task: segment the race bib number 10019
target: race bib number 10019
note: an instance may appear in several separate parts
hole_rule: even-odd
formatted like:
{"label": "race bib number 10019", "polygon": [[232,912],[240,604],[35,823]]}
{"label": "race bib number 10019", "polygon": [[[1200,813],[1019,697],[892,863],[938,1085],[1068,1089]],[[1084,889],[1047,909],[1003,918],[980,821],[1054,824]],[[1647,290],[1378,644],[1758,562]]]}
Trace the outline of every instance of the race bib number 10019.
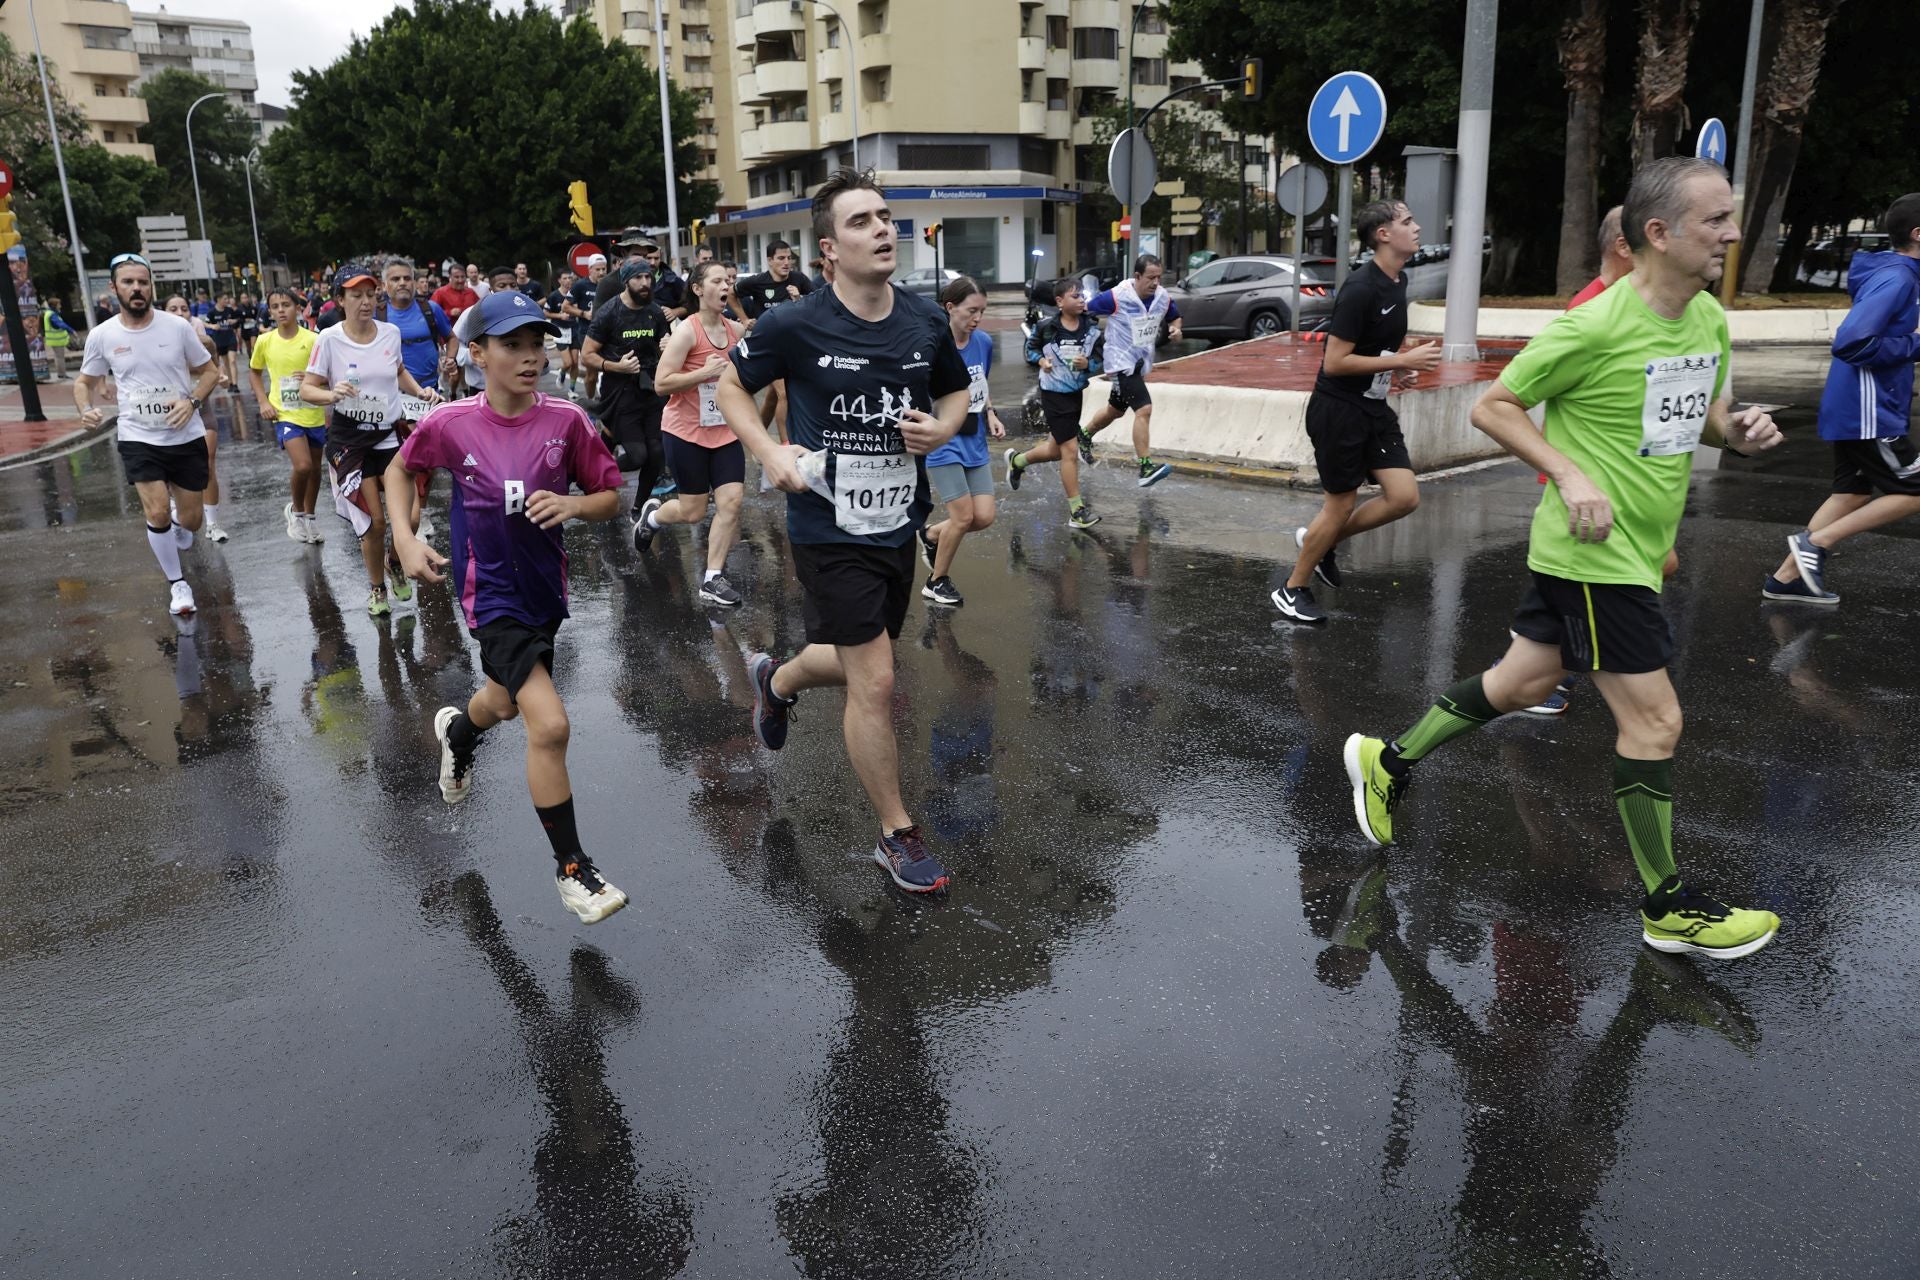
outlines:
{"label": "race bib number 10019", "polygon": [[1643,457],[1662,456],[1691,453],[1700,439],[1714,395],[1719,369],[1719,353],[1669,357],[1647,362],[1642,422],[1642,439],[1638,454]]}
{"label": "race bib number 10019", "polygon": [[869,455],[834,453],[833,494],[837,526],[844,532],[860,535],[876,535],[892,532],[907,522],[917,486],[917,469],[912,457],[906,454]]}

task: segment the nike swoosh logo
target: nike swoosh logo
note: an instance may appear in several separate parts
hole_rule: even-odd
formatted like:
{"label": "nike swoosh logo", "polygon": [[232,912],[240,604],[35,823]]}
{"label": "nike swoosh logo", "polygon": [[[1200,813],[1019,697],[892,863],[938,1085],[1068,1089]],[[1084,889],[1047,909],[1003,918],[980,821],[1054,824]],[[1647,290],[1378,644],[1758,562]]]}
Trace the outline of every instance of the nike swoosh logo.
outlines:
{"label": "nike swoosh logo", "polygon": [[1397,304],[1390,306],[1382,309],[1380,313],[1382,316],[1388,314],[1396,308]]}

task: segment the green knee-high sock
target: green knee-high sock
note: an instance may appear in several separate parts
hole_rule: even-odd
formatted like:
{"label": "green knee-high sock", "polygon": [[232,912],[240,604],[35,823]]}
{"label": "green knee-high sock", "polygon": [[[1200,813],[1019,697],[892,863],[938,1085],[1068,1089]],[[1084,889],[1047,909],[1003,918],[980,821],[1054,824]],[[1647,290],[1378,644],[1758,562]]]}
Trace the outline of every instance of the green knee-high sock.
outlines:
{"label": "green knee-high sock", "polygon": [[1614,796],[1637,867],[1650,896],[1676,873],[1672,847],[1672,758],[1657,760],[1633,760],[1615,754],[1613,768]]}
{"label": "green knee-high sock", "polygon": [[1399,736],[1393,744],[1398,761],[1410,763],[1418,760],[1449,740],[1480,727],[1501,714],[1488,702],[1482,687],[1483,675],[1476,674],[1449,687],[1417,723]]}

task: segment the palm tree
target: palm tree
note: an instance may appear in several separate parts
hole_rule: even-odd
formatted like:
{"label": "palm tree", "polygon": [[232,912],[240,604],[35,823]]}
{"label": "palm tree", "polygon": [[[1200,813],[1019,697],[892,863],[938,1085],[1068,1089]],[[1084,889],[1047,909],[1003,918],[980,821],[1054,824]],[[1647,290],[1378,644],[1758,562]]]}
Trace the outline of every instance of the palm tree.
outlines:
{"label": "palm tree", "polygon": [[1557,47],[1568,96],[1568,111],[1562,215],[1556,274],[1557,291],[1564,296],[1579,290],[1597,268],[1597,244],[1594,232],[1597,216],[1596,182],[1599,153],[1607,26],[1608,0],[1572,0],[1571,11],[1560,30]]}
{"label": "palm tree", "polygon": [[1633,148],[1636,168],[1650,160],[1675,153],[1678,139],[1689,123],[1684,99],[1691,48],[1698,21],[1700,0],[1640,0],[1641,30],[1638,49],[1633,127]]}
{"label": "palm tree", "polygon": [[1776,238],[1801,146],[1806,120],[1814,99],[1830,26],[1842,0],[1785,0],[1769,15],[1768,36],[1773,50],[1756,93],[1752,146],[1742,230],[1744,241],[1740,284],[1747,289],[1764,291],[1771,286],[1777,257]]}

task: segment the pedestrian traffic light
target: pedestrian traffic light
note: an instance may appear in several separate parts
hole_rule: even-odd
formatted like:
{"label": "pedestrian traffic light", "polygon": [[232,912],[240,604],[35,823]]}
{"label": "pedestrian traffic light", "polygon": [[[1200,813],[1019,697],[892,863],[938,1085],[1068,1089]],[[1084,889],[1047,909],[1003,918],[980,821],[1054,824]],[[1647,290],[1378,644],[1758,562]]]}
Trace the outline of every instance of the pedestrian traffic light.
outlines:
{"label": "pedestrian traffic light", "polygon": [[705,224],[703,219],[696,218],[691,221],[690,230],[692,244],[697,246],[703,241]]}
{"label": "pedestrian traffic light", "polygon": [[1243,59],[1242,101],[1258,102],[1264,94],[1264,64],[1262,58],[1251,57]]}
{"label": "pedestrian traffic light", "polygon": [[11,210],[10,196],[0,197],[0,253],[22,243],[16,227],[17,217]]}
{"label": "pedestrian traffic light", "polygon": [[580,234],[590,236],[594,234],[593,213],[588,198],[587,184],[583,181],[577,180],[570,183],[567,187],[570,207],[570,222]]}
{"label": "pedestrian traffic light", "polygon": [[937,244],[942,228],[943,223],[935,222],[930,224],[923,230],[923,240],[930,247],[938,248]]}

